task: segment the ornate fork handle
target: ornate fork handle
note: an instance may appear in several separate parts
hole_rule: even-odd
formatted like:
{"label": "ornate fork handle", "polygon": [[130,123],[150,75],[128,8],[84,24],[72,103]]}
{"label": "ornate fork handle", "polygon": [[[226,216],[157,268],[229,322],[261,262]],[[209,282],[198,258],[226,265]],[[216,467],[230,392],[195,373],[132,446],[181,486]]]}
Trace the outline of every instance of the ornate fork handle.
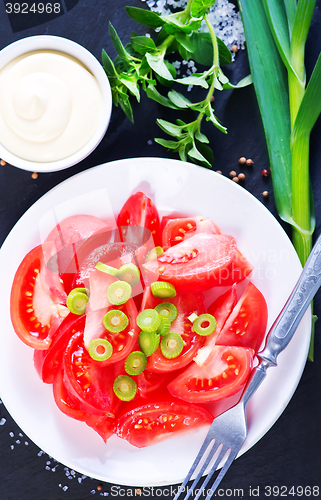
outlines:
{"label": "ornate fork handle", "polygon": [[297,328],[299,323],[311,302],[314,296],[321,285],[321,234],[315,244],[305,265],[298,281],[284,307],[269,331],[264,349],[257,354],[261,362],[258,365],[252,372],[245,389],[242,398],[245,405],[251,396],[255,391],[265,377],[267,368],[278,365],[276,359],[279,354],[288,344]]}

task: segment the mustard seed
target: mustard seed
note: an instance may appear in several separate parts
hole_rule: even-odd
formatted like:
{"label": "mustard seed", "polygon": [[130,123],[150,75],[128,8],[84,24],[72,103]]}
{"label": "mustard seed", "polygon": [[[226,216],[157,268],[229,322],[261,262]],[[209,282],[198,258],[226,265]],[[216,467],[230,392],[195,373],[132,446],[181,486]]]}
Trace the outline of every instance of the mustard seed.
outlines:
{"label": "mustard seed", "polygon": [[268,191],[264,191],[262,194],[264,198],[267,198],[269,196],[269,192]]}
{"label": "mustard seed", "polygon": [[234,44],[231,49],[232,52],[234,53],[238,52],[239,48],[238,50],[238,45],[236,44]]}
{"label": "mustard seed", "polygon": [[217,173],[222,175],[222,171],[220,170],[215,171],[217,172]]}
{"label": "mustard seed", "polygon": [[246,158],[244,157],[240,157],[238,161],[239,164],[244,165],[246,162]]}
{"label": "mustard seed", "polygon": [[33,180],[34,179],[37,179],[38,177],[38,173],[37,172],[33,172],[31,176]]}
{"label": "mustard seed", "polygon": [[239,180],[243,181],[245,178],[245,174],[244,173],[240,173],[238,176]]}
{"label": "mustard seed", "polygon": [[246,165],[251,166],[254,164],[254,163],[252,159],[247,159],[246,161]]}
{"label": "mustard seed", "polygon": [[235,178],[234,176],[232,180],[237,183],[239,182],[239,179],[236,175]]}
{"label": "mustard seed", "polygon": [[6,161],[1,159],[0,161],[0,165],[3,166],[7,165],[6,164]]}
{"label": "mustard seed", "polygon": [[233,178],[237,176],[236,172],[234,171],[230,171],[229,174],[230,177]]}

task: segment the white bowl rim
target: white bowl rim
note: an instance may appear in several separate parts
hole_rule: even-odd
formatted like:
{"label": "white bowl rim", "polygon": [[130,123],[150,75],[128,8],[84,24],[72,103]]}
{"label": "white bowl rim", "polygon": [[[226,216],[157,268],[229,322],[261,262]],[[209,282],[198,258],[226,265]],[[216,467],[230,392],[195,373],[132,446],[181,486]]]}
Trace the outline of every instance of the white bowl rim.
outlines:
{"label": "white bowl rim", "polygon": [[103,102],[103,109],[102,118],[93,137],[78,151],[69,157],[59,160],[51,162],[36,162],[23,159],[13,154],[0,144],[0,157],[11,165],[26,170],[40,172],[49,172],[58,171],[72,166],[78,163],[84,159],[96,148],[103,138],[107,130],[110,120],[112,109],[112,97],[111,90],[108,79],[102,66],[93,54],[83,46],[69,39],[54,35],[36,35],[20,39],[4,47],[0,52],[0,70],[12,60],[26,53],[38,50],[54,50],[65,53],[75,58],[87,68],[94,76],[97,80],[102,94]]}

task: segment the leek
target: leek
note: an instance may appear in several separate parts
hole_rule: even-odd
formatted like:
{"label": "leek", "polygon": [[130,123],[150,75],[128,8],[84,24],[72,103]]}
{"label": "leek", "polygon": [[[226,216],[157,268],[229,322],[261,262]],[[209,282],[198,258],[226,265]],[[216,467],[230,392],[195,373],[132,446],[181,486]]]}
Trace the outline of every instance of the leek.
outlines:
{"label": "leek", "polygon": [[305,46],[315,6],[317,0],[252,0],[239,0],[248,52],[249,62],[263,124],[269,156],[276,207],[281,218],[292,226],[293,243],[303,266],[312,248],[312,236],[315,226],[313,198],[309,175],[309,150],[310,134],[321,111],[321,56],[317,61],[313,72],[308,83],[306,82],[305,63]]}

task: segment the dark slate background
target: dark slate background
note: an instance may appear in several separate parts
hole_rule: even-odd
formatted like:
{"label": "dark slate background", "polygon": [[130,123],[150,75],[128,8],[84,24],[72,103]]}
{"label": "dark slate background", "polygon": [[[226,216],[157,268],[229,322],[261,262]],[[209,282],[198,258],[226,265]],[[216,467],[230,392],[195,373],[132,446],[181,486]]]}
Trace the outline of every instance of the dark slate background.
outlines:
{"label": "dark slate background", "polygon": [[[316,323],[315,362],[308,362],[296,392],[282,415],[270,431],[249,451],[235,462],[221,484],[221,498],[242,497],[239,490],[243,490],[243,498],[269,497],[268,486],[275,487],[270,496],[294,498],[300,495],[291,495],[291,487],[321,487],[321,320]],[[123,488],[86,477],[59,464],[35,446],[10,417],[4,405],[0,403],[0,500],[80,500],[105,497],[173,498],[172,491],[167,487],[151,489]],[[161,147],[152,141],[161,134],[155,122],[156,117],[170,119],[170,113],[142,96],[141,105],[134,104],[135,125],[131,124],[118,108],[114,108],[108,132],[98,148],[86,159],[77,165],[61,172],[40,175],[34,181],[30,173],[8,165],[0,167],[0,245],[4,241],[10,230],[23,214],[35,201],[60,182],[81,171],[112,160],[128,157],[151,156],[172,157]],[[124,9],[126,4],[148,8],[139,0],[62,0],[60,15],[6,15],[5,0],[0,0],[0,49],[14,41],[34,34],[49,34],[67,37],[85,46],[100,60],[102,47],[114,57],[114,51],[108,34],[108,22],[111,21],[124,42],[128,42],[131,29],[142,35],[147,31],[128,17]],[[246,175],[243,186],[260,200],[277,216],[274,205],[271,179],[262,177],[261,170],[269,167],[264,137],[253,86],[241,90],[216,93],[215,106],[216,113],[230,132],[225,136],[209,124],[204,129],[210,139],[215,158],[214,170],[221,170],[225,176],[233,169],[239,172],[238,159],[241,155],[254,160],[254,167],[242,169]],[[321,154],[321,123],[319,119],[311,136],[311,176],[315,198],[317,221],[316,235],[321,231],[321,180],[320,176]],[[320,32],[321,14],[318,0],[307,44],[307,73],[311,72],[321,46]],[[225,70],[233,84],[249,72],[246,51],[239,51],[233,66]],[[315,313],[321,317],[321,292],[315,300]],[[261,195],[265,189],[271,193],[266,201]],[[315,488],[310,497],[321,496]],[[309,498],[307,491],[301,498]]]}

